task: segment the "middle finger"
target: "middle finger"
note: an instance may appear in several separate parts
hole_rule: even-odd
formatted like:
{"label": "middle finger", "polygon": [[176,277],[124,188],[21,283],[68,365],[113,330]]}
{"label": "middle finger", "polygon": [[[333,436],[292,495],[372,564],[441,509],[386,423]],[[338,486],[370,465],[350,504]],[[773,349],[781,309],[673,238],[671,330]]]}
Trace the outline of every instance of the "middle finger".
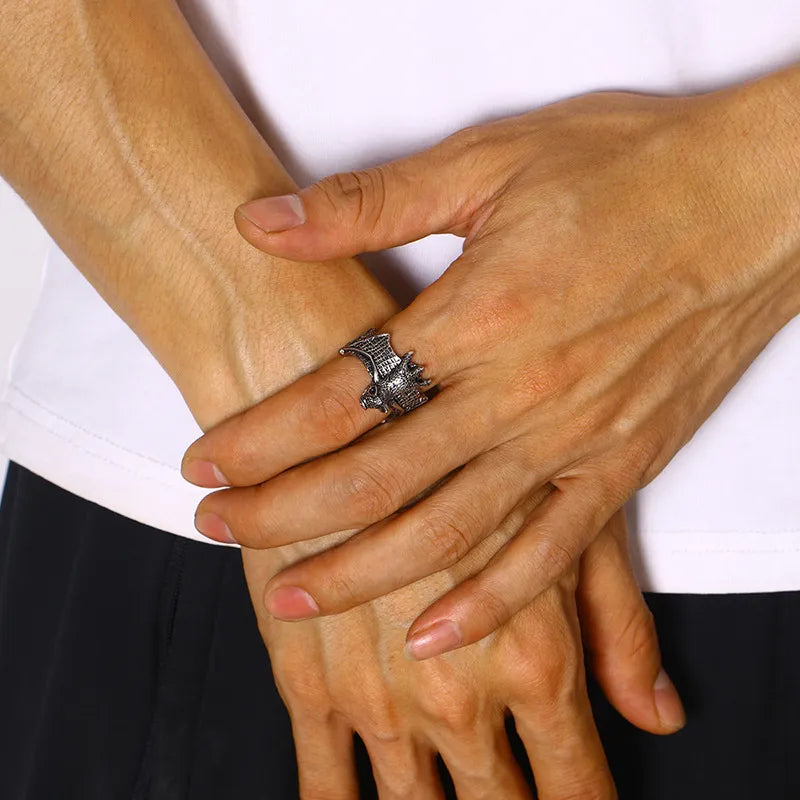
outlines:
{"label": "middle finger", "polygon": [[362,739],[369,755],[372,772],[378,792],[379,800],[443,800],[444,796],[441,783],[436,768],[435,753],[428,747],[424,746],[407,736],[403,736],[394,741],[361,733]]}

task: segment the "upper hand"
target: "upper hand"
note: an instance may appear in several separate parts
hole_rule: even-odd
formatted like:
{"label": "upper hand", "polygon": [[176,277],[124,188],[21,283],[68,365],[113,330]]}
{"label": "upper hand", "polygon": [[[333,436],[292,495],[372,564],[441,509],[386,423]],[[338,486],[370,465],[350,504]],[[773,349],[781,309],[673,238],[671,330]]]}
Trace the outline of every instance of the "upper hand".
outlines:
{"label": "upper hand", "polygon": [[[339,358],[193,444],[184,463],[185,477],[203,483],[205,462],[213,462],[224,478],[204,484],[243,487],[210,495],[198,507],[197,526],[211,537],[227,531],[248,547],[268,547],[349,528],[367,528],[338,549],[293,567],[271,581],[270,610],[287,619],[341,611],[457,562],[528,494],[549,481],[557,490],[530,516],[520,533],[478,574],[443,597],[415,623],[413,631],[445,618],[458,626],[463,644],[477,640],[501,624],[564,573],[620,505],[661,470],[708,416],[753,358],[798,307],[796,222],[800,200],[782,172],[778,135],[747,137],[765,111],[755,88],[693,98],[660,98],[623,94],[592,94],[511,119],[462,131],[426,152],[373,169],[324,179],[291,200],[255,201],[237,219],[248,240],[275,255],[313,260],[386,247],[445,230],[466,237],[464,251],[443,276],[385,325],[399,354],[411,349],[440,391],[427,405],[362,437],[382,416],[358,407],[367,376],[358,361]],[[399,514],[398,509],[463,465],[429,496]],[[298,604],[303,595],[285,587],[300,587],[314,600]]]}

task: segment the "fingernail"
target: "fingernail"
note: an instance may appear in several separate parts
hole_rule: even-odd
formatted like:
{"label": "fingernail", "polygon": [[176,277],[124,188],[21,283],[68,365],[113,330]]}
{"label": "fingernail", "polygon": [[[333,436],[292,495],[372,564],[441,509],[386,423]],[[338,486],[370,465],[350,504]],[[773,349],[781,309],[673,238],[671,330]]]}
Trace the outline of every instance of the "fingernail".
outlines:
{"label": "fingernail", "polygon": [[443,620],[432,624],[413,635],[406,643],[405,650],[407,656],[416,660],[423,660],[443,653],[458,647],[462,641],[462,636],[459,626],[453,620]]}
{"label": "fingernail", "polygon": [[230,483],[218,467],[214,464],[210,462],[202,460],[193,459],[183,463],[181,471],[184,479],[193,484],[206,488],[217,488],[230,486]]}
{"label": "fingernail", "polygon": [[285,195],[258,199],[239,206],[238,210],[246,219],[266,233],[283,231],[291,229],[303,224],[306,220],[305,212],[301,198],[295,194]]}
{"label": "fingernail", "polygon": [[282,586],[269,593],[265,601],[268,612],[278,619],[288,621],[308,619],[319,615],[319,607],[312,597],[301,588],[293,586]]}
{"label": "fingernail", "polygon": [[685,711],[676,688],[662,667],[653,686],[656,709],[663,726],[668,729],[678,730],[684,727],[686,723]]}
{"label": "fingernail", "polygon": [[200,533],[213,540],[225,543],[237,543],[226,523],[217,515],[213,513],[207,512],[198,514],[195,519],[195,527]]}

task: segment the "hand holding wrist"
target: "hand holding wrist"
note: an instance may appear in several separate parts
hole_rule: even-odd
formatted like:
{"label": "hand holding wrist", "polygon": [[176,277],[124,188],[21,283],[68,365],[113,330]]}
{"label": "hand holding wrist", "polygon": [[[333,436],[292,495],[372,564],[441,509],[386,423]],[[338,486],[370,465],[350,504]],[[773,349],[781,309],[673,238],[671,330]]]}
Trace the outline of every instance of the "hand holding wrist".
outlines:
{"label": "hand holding wrist", "polygon": [[[252,242],[274,255],[317,258],[391,246],[433,232],[448,231],[466,236],[464,254],[408,307],[386,324],[400,352],[411,349],[443,391],[414,414],[362,437],[380,415],[353,415],[363,383],[344,384],[344,366],[336,362],[265,403],[250,425],[220,426],[188,453],[217,462],[236,490],[206,497],[199,510],[223,518],[239,541],[252,546],[269,546],[372,523],[371,534],[280,575],[273,585],[299,585],[315,598],[322,614],[335,613],[453,564],[492,531],[523,494],[549,481],[559,489],[531,516],[522,532],[478,576],[456,588],[414,623],[412,632],[441,618],[458,619],[467,643],[491,631],[566,570],[617,507],[662,469],[714,408],[763,346],[796,309],[798,197],[786,165],[792,158],[791,138],[761,120],[757,142],[751,133],[773,90],[754,87],[692,98],[657,98],[608,92],[576,98],[525,115],[461,132],[428,151],[369,171],[328,178],[299,193],[306,213],[289,231],[271,226],[274,203],[249,205],[245,213],[262,227],[239,223]],[[282,426],[277,410],[329,391],[341,400],[341,418],[309,433],[303,417]],[[397,514],[416,494],[462,465],[430,498]],[[252,444],[244,453],[235,445],[244,437]],[[427,444],[426,458],[418,458],[420,440]],[[243,487],[261,483],[257,495]]]}

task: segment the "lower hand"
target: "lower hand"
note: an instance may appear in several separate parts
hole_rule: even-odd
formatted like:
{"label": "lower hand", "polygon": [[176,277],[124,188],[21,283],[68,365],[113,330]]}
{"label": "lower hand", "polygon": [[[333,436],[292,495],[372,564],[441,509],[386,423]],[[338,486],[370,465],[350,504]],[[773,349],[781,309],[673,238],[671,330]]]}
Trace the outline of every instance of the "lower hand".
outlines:
{"label": "lower hand", "polygon": [[[367,529],[335,551],[293,567],[272,581],[271,611],[284,618],[303,616],[284,600],[302,590],[311,598],[304,616],[339,612],[455,563],[486,536],[523,497],[549,481],[556,489],[487,568],[437,602],[413,628],[447,619],[460,628],[462,644],[477,640],[504,622],[563,574],[631,493],[654,478],[709,415],[771,336],[800,309],[800,197],[793,165],[800,155],[794,128],[778,110],[800,82],[798,70],[734,90],[689,99],[606,93],[575,98],[535,112],[463,131],[424,153],[362,172],[326,179],[289,200],[274,198],[249,204],[238,224],[250,241],[273,254],[303,259],[385,247],[443,230],[466,236],[463,254],[438,281],[386,324],[399,353],[412,349],[440,390],[425,407],[369,432],[383,417],[357,404],[368,377],[355,359],[338,359],[192,445],[184,462],[187,478],[199,462],[215,463],[231,490],[207,496],[198,508],[197,527],[212,538],[222,531],[249,547],[270,547],[347,528]],[[287,203],[304,214],[274,227],[275,209]],[[451,477],[410,509],[409,501],[447,475]]]}
{"label": "lower hand", "polygon": [[[594,673],[609,699],[633,724],[654,733],[671,733],[683,724],[683,712],[676,692],[660,669],[660,659],[652,619],[638,591],[627,560],[624,517],[618,513],[584,556],[576,598],[577,569],[563,578],[484,643],[420,663],[402,655],[405,627],[423,606],[479,563],[462,564],[454,574],[436,576],[340,615],[293,624],[275,620],[264,607],[262,589],[272,575],[278,554],[291,558],[286,549],[269,551],[243,550],[245,568],[261,631],[270,651],[276,682],[290,712],[298,757],[301,798],[354,799],[359,797],[352,755],[353,731],[359,734],[367,747],[381,800],[400,798],[438,799],[444,797],[434,761],[438,751],[452,777],[459,800],[486,798],[518,800],[532,796],[512,754],[504,726],[506,714],[512,714],[532,767],[540,799],[572,797],[614,798],[614,789],[586,696],[581,629]],[[483,547],[497,547],[510,534],[507,529],[498,531]],[[518,524],[523,509],[508,524]]]}

